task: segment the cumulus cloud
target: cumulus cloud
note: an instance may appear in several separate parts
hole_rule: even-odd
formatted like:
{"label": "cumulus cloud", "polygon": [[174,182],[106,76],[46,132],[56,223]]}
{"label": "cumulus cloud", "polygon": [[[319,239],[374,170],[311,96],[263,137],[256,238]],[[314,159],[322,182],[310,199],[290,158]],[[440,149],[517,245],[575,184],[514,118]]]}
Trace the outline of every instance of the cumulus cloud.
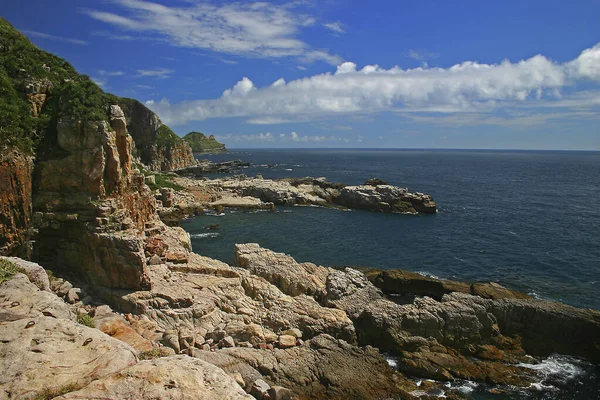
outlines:
{"label": "cumulus cloud", "polygon": [[305,61],[321,60],[333,64],[341,63],[341,58],[324,50],[314,49],[299,38],[301,31],[315,24],[315,19],[294,9],[299,4],[295,2],[280,5],[263,2],[248,3],[244,2],[217,5],[206,2],[190,2],[188,6],[171,7],[147,1],[135,0],[112,0],[122,7],[127,15],[88,9],[82,11],[95,19],[114,26],[126,32],[150,35],[181,47],[201,49],[222,53],[261,58],[297,57]]}
{"label": "cumulus cloud", "polygon": [[266,87],[258,87],[246,76],[230,89],[225,90],[221,97],[171,104],[165,99],[148,104],[169,124],[181,124],[193,120],[228,117],[249,117],[252,121],[275,119],[304,120],[342,114],[371,113],[386,111],[413,112],[462,112],[485,111],[503,107],[531,102],[543,102],[556,99],[562,89],[584,79],[591,79],[600,82],[599,64],[595,61],[600,58],[600,45],[583,51],[579,57],[567,63],[559,64],[539,55],[515,63],[505,60],[497,64],[484,64],[468,61],[445,68],[425,68],[403,69],[397,66],[386,70],[376,65],[368,65],[359,69],[356,64],[349,62],[341,63],[334,73],[326,73],[287,82],[281,79]]}
{"label": "cumulus cloud", "polygon": [[59,41],[65,42],[78,45],[86,45],[90,44],[86,41],[77,39],[62,37],[36,31],[28,30],[22,30],[20,31],[31,37],[35,37],[48,40]]}

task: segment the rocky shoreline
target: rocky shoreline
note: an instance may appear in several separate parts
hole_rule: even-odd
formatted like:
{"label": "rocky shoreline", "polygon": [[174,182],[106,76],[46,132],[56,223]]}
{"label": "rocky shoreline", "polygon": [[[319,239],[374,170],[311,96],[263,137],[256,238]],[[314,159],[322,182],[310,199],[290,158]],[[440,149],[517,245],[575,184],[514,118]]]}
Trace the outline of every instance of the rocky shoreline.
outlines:
{"label": "rocky shoreline", "polygon": [[[112,110],[111,125],[116,144],[102,177],[97,186],[74,187],[76,195],[47,202],[57,190],[50,174],[39,184],[32,218],[37,235],[32,251],[39,265],[15,258],[6,259],[21,271],[0,285],[0,365],[6,373],[0,379],[0,398],[105,398],[177,398],[195,397],[199,387],[204,387],[203,398],[316,399],[428,398],[443,390],[447,398],[465,398],[461,391],[447,389],[443,382],[465,380],[503,386],[526,387],[539,379],[538,372],[522,365],[557,352],[600,362],[600,312],[535,299],[493,283],[465,283],[429,278],[405,271],[383,271],[345,267],[336,269],[295,261],[292,257],[251,244],[236,244],[234,266],[193,253],[189,235],[176,224],[180,219],[211,209],[219,213],[224,207],[272,209],[278,205],[309,205],[362,208],[380,212],[431,213],[437,207],[430,196],[372,180],[360,186],[345,186],[317,178],[271,180],[236,176],[214,179],[192,179],[169,173],[170,183],[179,187],[150,190],[146,183],[156,182],[155,174],[132,167],[126,123],[117,105]],[[113,193],[93,203],[85,199],[86,190]],[[91,144],[97,131],[108,132],[103,124],[82,130]],[[77,168],[81,182],[94,182],[86,174],[94,168]],[[70,169],[70,158],[53,162],[54,168]],[[73,152],[85,151],[75,143],[64,147]],[[66,124],[59,134],[69,136],[74,129]],[[391,367],[383,354],[394,357],[396,367]],[[42,265],[55,273],[49,277]],[[416,378],[434,379],[424,384]]]}
{"label": "rocky shoreline", "polygon": [[[446,387],[445,383],[466,380],[508,387],[526,387],[540,378],[537,369],[525,367],[554,352],[579,357],[597,365],[600,361],[600,312],[531,298],[493,283],[465,283],[428,278],[405,271],[360,270],[352,267],[331,268],[301,262],[251,243],[236,244],[234,266],[193,252],[189,235],[176,224],[184,218],[227,208],[272,209],[282,204],[364,209],[376,212],[433,214],[438,210],[431,196],[372,179],[359,186],[346,186],[318,178],[272,180],[243,175],[205,180],[201,175],[243,169],[244,162],[213,164],[194,160],[191,148],[140,102],[108,95],[64,61],[36,48],[2,18],[1,58],[19,67],[3,70],[16,110],[32,110],[17,117],[45,123],[37,132],[23,131],[21,141],[0,143],[0,384],[0,399],[271,399],[384,399],[465,398],[465,393]],[[40,136],[41,143],[27,147],[29,135]],[[68,107],[93,97],[86,109]],[[394,368],[385,357],[394,356]],[[20,132],[11,130],[11,140]]]}

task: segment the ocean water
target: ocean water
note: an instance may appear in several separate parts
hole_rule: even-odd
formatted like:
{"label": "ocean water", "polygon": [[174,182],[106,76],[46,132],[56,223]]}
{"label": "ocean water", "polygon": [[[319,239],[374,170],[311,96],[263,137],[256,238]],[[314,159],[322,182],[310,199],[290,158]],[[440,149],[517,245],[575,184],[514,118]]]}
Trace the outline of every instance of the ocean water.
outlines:
{"label": "ocean water", "polygon": [[[234,243],[255,242],[275,251],[288,253],[298,260],[333,266],[368,266],[386,269],[401,268],[442,278],[470,281],[494,281],[540,298],[561,301],[575,306],[600,309],[600,152],[389,150],[242,150],[227,154],[205,157],[217,161],[240,159],[253,164],[242,172],[250,176],[260,173],[266,178],[320,176],[347,184],[359,184],[370,178],[377,177],[390,183],[432,195],[439,206],[436,215],[403,215],[355,210],[347,211],[315,207],[278,207],[277,211],[244,212],[228,210],[222,215],[206,215],[185,221],[181,224],[191,235],[194,252],[232,263]],[[448,383],[448,390],[457,389],[472,399],[600,399],[600,368],[572,358],[557,355],[528,366],[540,373],[540,381],[526,389],[496,388],[502,394],[490,394],[488,386],[469,382]],[[205,230],[209,224],[220,224],[218,230]]]}
{"label": "ocean water", "polygon": [[[216,161],[239,159],[253,163],[243,173],[252,176],[259,172],[266,178],[324,176],[330,180],[347,184],[359,184],[372,177],[377,177],[390,183],[432,195],[439,206],[437,215],[400,215],[356,210],[344,211],[313,207],[279,207],[276,212],[226,212],[223,217],[205,216],[184,222],[182,226],[192,235],[193,251],[228,262],[233,262],[234,243],[255,242],[275,251],[288,253],[300,261],[309,261],[324,265],[368,266],[386,269],[400,268],[443,278],[467,281],[493,281],[540,298],[561,301],[575,306],[600,309],[600,152],[376,150],[321,150],[248,150],[206,157]],[[221,227],[215,231],[205,231],[204,226],[216,223]]]}

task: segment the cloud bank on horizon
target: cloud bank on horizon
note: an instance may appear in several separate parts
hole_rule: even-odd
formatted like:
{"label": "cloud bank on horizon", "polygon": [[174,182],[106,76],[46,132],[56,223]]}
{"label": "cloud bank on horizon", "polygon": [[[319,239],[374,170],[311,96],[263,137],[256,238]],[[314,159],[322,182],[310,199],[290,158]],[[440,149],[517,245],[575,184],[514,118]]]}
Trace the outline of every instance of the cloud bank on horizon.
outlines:
{"label": "cloud bank on horizon", "polygon": [[[360,69],[353,62],[345,62],[339,65],[334,73],[326,73],[287,82],[282,77],[266,87],[258,88],[246,76],[216,99],[204,99],[171,104],[165,99],[158,101],[150,100],[145,103],[160,115],[167,123],[175,125],[197,120],[233,117],[251,117],[246,121],[251,124],[269,124],[318,118],[334,114],[375,113],[384,111],[457,113],[466,112],[482,112],[525,104],[555,107],[572,105],[573,100],[562,96],[561,89],[574,85],[582,80],[600,82],[600,44],[585,50],[576,58],[560,65],[540,55],[513,63],[507,60],[491,65],[468,61],[446,68],[427,68],[403,69],[397,66],[390,69],[383,69],[376,65],[367,65]],[[579,107],[600,105],[600,92],[592,92],[579,99]]]}

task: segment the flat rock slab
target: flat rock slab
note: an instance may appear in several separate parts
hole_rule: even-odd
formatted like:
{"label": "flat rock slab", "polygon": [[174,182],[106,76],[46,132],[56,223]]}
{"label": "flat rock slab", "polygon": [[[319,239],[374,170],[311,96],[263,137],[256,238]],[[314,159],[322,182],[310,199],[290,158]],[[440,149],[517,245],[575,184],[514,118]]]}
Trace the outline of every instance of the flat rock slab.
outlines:
{"label": "flat rock slab", "polygon": [[140,400],[149,399],[206,400],[237,399],[253,400],[254,398],[246,394],[236,381],[221,369],[204,361],[185,356],[172,356],[152,360],[142,361],[115,374],[93,382],[82,389],[54,399],[56,400],[73,399],[136,399]]}
{"label": "flat rock slab", "polygon": [[0,376],[0,399],[3,391],[10,398],[23,398],[34,397],[42,393],[59,393],[64,387],[85,385],[92,381],[117,372],[137,362],[134,351],[129,345],[108,336],[98,330],[86,327],[68,320],[42,316],[12,321],[0,322]]}

